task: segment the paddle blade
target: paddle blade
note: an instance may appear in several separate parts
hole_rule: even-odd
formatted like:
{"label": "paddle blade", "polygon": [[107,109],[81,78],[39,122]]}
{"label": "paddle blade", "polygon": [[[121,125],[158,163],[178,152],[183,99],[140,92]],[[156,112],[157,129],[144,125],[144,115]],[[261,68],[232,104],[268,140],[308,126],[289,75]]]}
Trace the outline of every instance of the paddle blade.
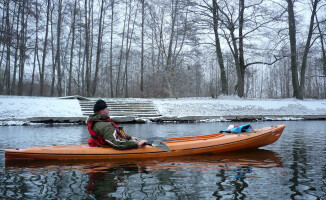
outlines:
{"label": "paddle blade", "polygon": [[170,152],[171,152],[171,150],[163,141],[159,140],[155,140],[151,145],[165,151]]}

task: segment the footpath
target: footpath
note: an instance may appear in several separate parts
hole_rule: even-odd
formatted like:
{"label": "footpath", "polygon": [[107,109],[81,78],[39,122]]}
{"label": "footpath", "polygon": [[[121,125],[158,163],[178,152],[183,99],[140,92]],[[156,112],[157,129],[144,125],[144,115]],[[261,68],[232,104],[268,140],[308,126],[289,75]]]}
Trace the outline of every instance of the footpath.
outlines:
{"label": "footpath", "polygon": [[[169,99],[148,99],[130,98],[126,99],[110,98],[102,98],[107,104],[109,108],[111,118],[120,123],[170,122],[203,122],[226,121],[242,121],[265,120],[326,120],[326,100],[317,100],[307,99],[303,100],[289,99],[243,99],[231,96],[215,98],[191,98]],[[73,96],[57,98],[53,97],[5,96],[0,94],[0,125],[27,125],[33,123],[84,123],[88,116],[93,113],[93,106],[98,98],[86,98],[79,96]]]}

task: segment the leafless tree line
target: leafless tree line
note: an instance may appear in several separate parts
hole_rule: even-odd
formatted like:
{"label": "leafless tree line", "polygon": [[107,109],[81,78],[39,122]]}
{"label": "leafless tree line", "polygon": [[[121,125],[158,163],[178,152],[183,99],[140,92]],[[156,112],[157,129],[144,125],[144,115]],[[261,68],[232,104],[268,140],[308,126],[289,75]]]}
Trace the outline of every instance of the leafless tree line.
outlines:
{"label": "leafless tree line", "polygon": [[284,1],[266,0],[132,0],[37,0],[2,0],[0,4],[0,94],[13,95],[24,95],[55,96],[74,95],[112,97],[175,97],[233,95],[252,98],[326,98],[326,38],[326,2],[319,0],[288,0]]}

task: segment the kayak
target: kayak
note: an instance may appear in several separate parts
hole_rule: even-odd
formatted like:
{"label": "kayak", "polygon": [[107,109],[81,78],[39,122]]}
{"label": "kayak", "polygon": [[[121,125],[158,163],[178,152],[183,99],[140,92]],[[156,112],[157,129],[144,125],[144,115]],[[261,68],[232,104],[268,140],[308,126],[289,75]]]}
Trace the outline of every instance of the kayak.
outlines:
{"label": "kayak", "polygon": [[253,129],[248,132],[240,133],[218,133],[206,135],[179,137],[169,138],[165,143],[171,151],[165,151],[154,146],[147,145],[137,149],[119,150],[111,148],[95,147],[89,147],[88,144],[54,146],[32,147],[24,149],[5,149],[5,157],[7,160],[12,159],[134,159],[157,158],[179,156],[202,154],[217,153],[257,148],[271,144],[278,140],[282,134],[285,127],[285,125],[279,125],[277,126],[272,126],[259,129]]}

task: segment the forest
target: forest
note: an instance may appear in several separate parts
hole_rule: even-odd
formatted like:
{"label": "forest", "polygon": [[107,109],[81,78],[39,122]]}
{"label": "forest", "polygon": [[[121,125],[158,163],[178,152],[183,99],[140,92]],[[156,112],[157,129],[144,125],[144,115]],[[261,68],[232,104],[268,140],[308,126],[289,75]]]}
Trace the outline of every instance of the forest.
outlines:
{"label": "forest", "polygon": [[0,0],[0,95],[55,96],[63,96],[78,95],[90,97],[129,98],[153,98],[216,97],[222,95],[234,95],[244,98],[292,98],[302,99],[307,98],[326,99],[326,1],[318,0],[64,0]]}

